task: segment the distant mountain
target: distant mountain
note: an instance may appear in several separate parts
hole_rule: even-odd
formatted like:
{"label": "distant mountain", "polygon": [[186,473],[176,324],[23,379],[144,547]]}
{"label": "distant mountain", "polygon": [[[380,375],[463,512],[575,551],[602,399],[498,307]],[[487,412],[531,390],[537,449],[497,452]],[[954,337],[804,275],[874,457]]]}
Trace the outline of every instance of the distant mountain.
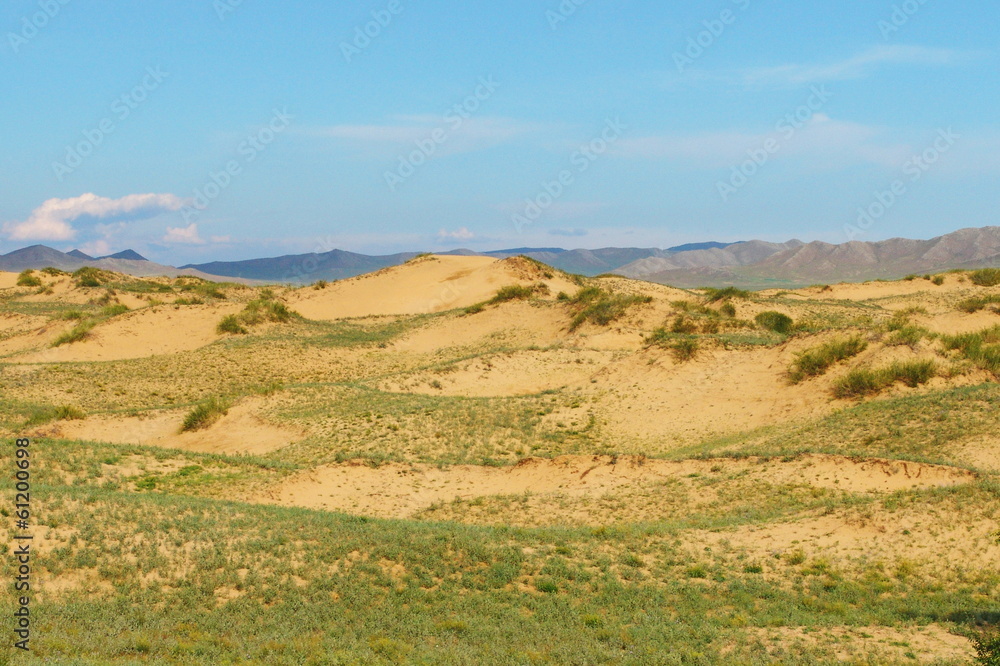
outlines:
{"label": "distant mountain", "polygon": [[911,274],[934,273],[956,268],[1000,267],[1000,227],[968,228],[926,241],[896,238],[878,242],[854,241],[842,244],[790,242],[787,248],[755,261],[740,264],[735,260],[713,265],[705,261],[698,266],[671,265],[659,270],[657,265],[636,265],[623,267],[631,277],[682,287],[737,285],[746,288],[789,287],[823,283],[856,282],[879,279],[899,279]]}
{"label": "distant mountain", "polygon": [[193,269],[220,276],[278,282],[312,282],[320,280],[339,280],[401,264],[419,253],[405,253],[382,256],[370,256],[339,250],[324,253],[314,253],[230,262],[216,262],[184,265],[181,269]]}
{"label": "distant mountain", "polygon": [[101,259],[121,259],[139,261],[148,261],[145,257],[130,249],[118,253],[98,258]]}
{"label": "distant mountain", "polygon": [[189,275],[215,281],[224,279],[218,276],[191,269],[181,269],[148,261],[136,252],[128,250],[96,260],[77,250],[65,253],[43,245],[34,245],[0,256],[0,271],[19,272],[28,269],[38,269],[52,267],[67,271],[74,271],[85,266],[89,266],[139,277],[154,276],[161,276],[175,277],[181,275]]}
{"label": "distant mountain", "polygon": [[[754,289],[877,279],[898,279],[910,274],[934,273],[954,268],[1000,267],[1000,227],[965,229],[926,241],[897,238],[878,242],[855,241],[838,245],[821,242],[805,243],[799,240],[777,243],[756,240],[733,243],[708,242],[682,245],[664,250],[655,248],[612,248],[567,250],[560,248],[517,248],[480,253],[467,249],[456,249],[444,254],[488,256],[502,258],[523,254],[564,271],[592,276],[607,273],[682,287],[719,286],[733,285]],[[18,272],[28,268],[54,267],[70,271],[87,265],[139,276],[192,274],[206,279],[290,283],[340,280],[398,265],[418,255],[414,252],[372,256],[342,250],[239,261],[190,264],[177,268],[150,262],[131,249],[95,260],[77,249],[67,254],[39,244],[0,256],[0,270]]]}

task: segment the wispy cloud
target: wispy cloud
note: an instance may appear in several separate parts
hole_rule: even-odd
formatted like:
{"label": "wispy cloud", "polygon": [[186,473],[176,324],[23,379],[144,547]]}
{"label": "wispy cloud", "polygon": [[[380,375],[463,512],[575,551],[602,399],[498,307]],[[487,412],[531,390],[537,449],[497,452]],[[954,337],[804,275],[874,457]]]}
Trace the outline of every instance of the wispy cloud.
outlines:
{"label": "wispy cloud", "polygon": [[791,158],[807,158],[816,170],[858,163],[874,164],[890,167],[898,166],[911,152],[910,144],[893,139],[887,129],[833,119],[818,112],[789,138],[782,129],[760,132],[719,131],[685,135],[669,134],[639,136],[625,139],[611,149],[616,156],[637,159],[652,159],[677,161],[696,168],[727,168],[747,159],[747,151],[759,148],[771,139],[782,147],[772,158],[776,161]]}
{"label": "wispy cloud", "polygon": [[465,227],[460,227],[462,228],[453,231],[449,231],[442,228],[438,233],[438,239],[442,241],[445,240],[471,240],[475,238],[475,234]]}
{"label": "wispy cloud", "polygon": [[364,152],[374,157],[384,157],[386,150],[397,152],[418,148],[418,142],[432,142],[440,154],[457,154],[487,149],[544,128],[540,124],[499,117],[463,118],[457,115],[444,117],[427,115],[393,117],[390,124],[339,125],[305,130],[309,135],[353,143]]}
{"label": "wispy cloud", "polygon": [[125,218],[132,220],[145,219],[166,211],[178,211],[184,204],[182,199],[172,194],[135,194],[116,199],[112,199],[89,193],[77,197],[66,199],[54,198],[46,201],[32,212],[28,219],[24,221],[4,224],[4,231],[11,240],[40,240],[63,241],[73,239],[78,232],[71,223],[82,218],[110,219]]}
{"label": "wispy cloud", "polygon": [[881,66],[890,65],[916,65],[943,66],[953,64],[962,58],[962,54],[952,50],[914,46],[892,45],[881,45],[843,60],[817,64],[789,64],[778,66],[755,68],[741,72],[741,79],[744,84],[752,86],[773,85],[795,85],[864,78]]}

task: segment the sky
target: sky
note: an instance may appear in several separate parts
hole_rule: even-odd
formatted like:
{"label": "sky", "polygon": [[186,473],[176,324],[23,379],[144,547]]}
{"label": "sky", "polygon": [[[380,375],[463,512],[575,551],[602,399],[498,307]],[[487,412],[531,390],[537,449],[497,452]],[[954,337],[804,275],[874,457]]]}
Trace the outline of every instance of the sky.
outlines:
{"label": "sky", "polygon": [[0,254],[37,243],[99,256],[131,248],[156,261],[175,265],[343,249],[370,254],[453,249],[667,247],[689,242],[760,239],[841,242],[897,237],[929,238],[965,227],[996,225],[1000,200],[1000,86],[996,35],[1000,6],[991,0],[843,0],[839,2],[582,0],[282,2],[275,0],[7,0],[0,9]]}

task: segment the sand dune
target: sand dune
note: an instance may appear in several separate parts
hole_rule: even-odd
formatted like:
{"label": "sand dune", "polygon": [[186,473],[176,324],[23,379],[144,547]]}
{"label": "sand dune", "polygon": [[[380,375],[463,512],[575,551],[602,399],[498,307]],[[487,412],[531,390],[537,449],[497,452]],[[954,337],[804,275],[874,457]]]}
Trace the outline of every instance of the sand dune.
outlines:
{"label": "sand dune", "polygon": [[322,290],[307,288],[297,291],[289,300],[292,307],[309,319],[323,320],[380,315],[412,315],[439,312],[467,306],[490,299],[502,286],[546,282],[554,296],[558,291],[574,292],[578,287],[560,277],[545,278],[533,264],[517,258],[498,260],[486,257],[446,256],[429,256],[416,259],[407,264],[335,283]]}

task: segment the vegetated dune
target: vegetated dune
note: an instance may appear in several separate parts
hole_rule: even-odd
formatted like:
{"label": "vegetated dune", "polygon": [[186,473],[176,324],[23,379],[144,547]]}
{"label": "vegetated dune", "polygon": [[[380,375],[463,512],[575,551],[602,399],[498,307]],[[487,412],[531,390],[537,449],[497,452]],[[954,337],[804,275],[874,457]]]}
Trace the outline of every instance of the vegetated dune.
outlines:
{"label": "vegetated dune", "polygon": [[[682,482],[704,474],[760,481],[775,485],[794,484],[849,492],[880,493],[957,485],[974,480],[972,472],[941,466],[882,460],[857,461],[835,456],[808,455],[787,462],[755,459],[665,461],[623,456],[563,456],[550,460],[529,458],[510,468],[457,466],[445,469],[426,465],[389,464],[374,468],[359,462],[316,468],[283,480],[280,485],[265,491],[253,499],[268,503],[339,511],[384,518],[406,518],[442,502],[524,494],[597,499],[616,491],[661,488],[667,481]],[[585,522],[598,524],[607,519],[597,506]],[[516,515],[506,515],[504,521],[523,525]]]}
{"label": "vegetated dune", "polygon": [[[215,331],[221,317],[239,311],[242,306],[235,304],[222,304],[211,306],[155,306],[119,315],[96,326],[84,340],[15,357],[17,362],[76,362],[121,360],[168,354],[197,349],[219,340],[222,336]],[[62,328],[73,328],[71,324]]]}
{"label": "vegetated dune", "polygon": [[528,285],[543,282],[548,286],[553,296],[560,291],[574,292],[578,287],[554,271],[549,272],[550,277],[534,263],[517,257],[502,260],[486,257],[449,256],[425,256],[403,265],[385,269],[374,273],[334,283],[323,289],[302,288],[289,298],[290,305],[308,319],[328,320],[379,315],[413,315],[439,312],[472,305],[490,299],[502,287],[515,284]]}
{"label": "vegetated dune", "polygon": [[144,417],[104,416],[91,416],[83,420],[61,421],[55,424],[39,428],[33,435],[124,444],[134,444],[205,453],[238,454],[267,454],[289,445],[303,438],[302,433],[290,428],[277,426],[260,418],[258,414],[263,403],[259,400],[246,400],[228,409],[228,413],[207,429],[189,432],[180,432],[186,412],[177,410]]}
{"label": "vegetated dune", "polygon": [[567,315],[558,308],[542,307],[523,301],[513,301],[486,308],[477,314],[436,319],[393,342],[389,348],[390,352],[401,352],[424,353],[454,348],[479,347],[487,345],[497,345],[514,347],[549,346],[566,338]]}

